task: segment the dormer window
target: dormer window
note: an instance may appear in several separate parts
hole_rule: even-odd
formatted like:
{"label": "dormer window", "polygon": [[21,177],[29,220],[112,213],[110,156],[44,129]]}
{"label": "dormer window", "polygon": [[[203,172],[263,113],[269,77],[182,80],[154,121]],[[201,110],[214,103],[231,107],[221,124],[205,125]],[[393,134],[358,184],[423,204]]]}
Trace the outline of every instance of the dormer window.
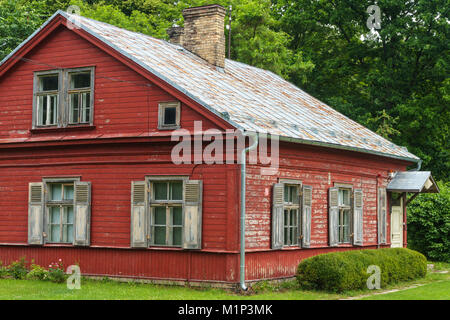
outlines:
{"label": "dormer window", "polygon": [[78,125],[93,125],[93,101],[94,67],[44,71],[35,72],[34,90],[33,128],[58,127],[56,128]]}
{"label": "dormer window", "polygon": [[158,124],[159,129],[176,129],[180,127],[180,102],[165,102],[159,104],[159,126]]}

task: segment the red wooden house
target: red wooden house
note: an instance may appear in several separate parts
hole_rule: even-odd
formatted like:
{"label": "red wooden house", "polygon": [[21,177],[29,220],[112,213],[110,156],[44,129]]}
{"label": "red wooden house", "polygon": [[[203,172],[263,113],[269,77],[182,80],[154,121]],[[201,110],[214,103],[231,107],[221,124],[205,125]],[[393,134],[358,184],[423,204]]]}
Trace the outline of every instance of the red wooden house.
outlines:
{"label": "red wooden house", "polygon": [[[340,114],[328,106],[272,73],[225,58],[224,20],[225,10],[217,5],[184,10],[185,27],[169,29],[170,42],[121,29],[107,24],[59,11],[0,63],[0,260],[7,264],[22,257],[44,266],[61,258],[66,265],[79,263],[82,274],[191,283],[201,282],[234,285],[244,276],[247,281],[292,277],[300,260],[313,255],[338,250],[406,246],[406,192],[434,192],[437,188],[429,172],[407,171],[407,167],[421,162],[417,157]],[[238,162],[239,150],[232,148],[233,161],[209,163],[202,161],[175,163],[171,154],[177,143],[172,137],[175,131],[193,132],[193,141],[206,132],[222,133],[237,129],[244,132],[266,133],[278,142],[278,167],[270,174],[269,165],[260,161],[243,166]],[[245,212],[244,229],[240,225],[241,210]],[[200,145],[200,154],[209,146],[204,140]],[[225,158],[225,152],[215,155]]]}

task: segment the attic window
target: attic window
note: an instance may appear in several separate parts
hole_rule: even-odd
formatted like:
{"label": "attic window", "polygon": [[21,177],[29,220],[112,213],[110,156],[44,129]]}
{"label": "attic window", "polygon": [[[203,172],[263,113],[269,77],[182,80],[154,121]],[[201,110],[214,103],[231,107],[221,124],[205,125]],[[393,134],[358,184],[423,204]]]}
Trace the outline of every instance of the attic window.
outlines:
{"label": "attic window", "polygon": [[159,129],[176,129],[180,127],[180,102],[165,102],[159,104],[159,126],[158,124]]}
{"label": "attic window", "polygon": [[59,128],[77,125],[93,125],[94,67],[86,67],[84,68],[53,70],[35,72],[34,85],[33,127],[33,129],[38,128]]}

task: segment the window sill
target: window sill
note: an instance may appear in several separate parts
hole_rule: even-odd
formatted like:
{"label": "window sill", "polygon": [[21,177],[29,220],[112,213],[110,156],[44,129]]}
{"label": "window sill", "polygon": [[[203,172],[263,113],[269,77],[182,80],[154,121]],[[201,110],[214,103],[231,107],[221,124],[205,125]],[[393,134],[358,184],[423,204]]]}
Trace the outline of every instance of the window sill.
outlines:
{"label": "window sill", "polygon": [[30,129],[30,133],[35,134],[43,133],[62,132],[74,131],[85,130],[93,130],[97,127],[94,125],[75,125],[77,126],[59,127],[44,127],[32,129]]}
{"label": "window sill", "polygon": [[44,246],[42,247],[66,247],[71,248],[76,247],[72,244],[68,243],[46,243],[42,245]]}
{"label": "window sill", "polygon": [[182,127],[178,125],[175,126],[172,126],[158,127],[158,130],[167,131],[180,129]]}

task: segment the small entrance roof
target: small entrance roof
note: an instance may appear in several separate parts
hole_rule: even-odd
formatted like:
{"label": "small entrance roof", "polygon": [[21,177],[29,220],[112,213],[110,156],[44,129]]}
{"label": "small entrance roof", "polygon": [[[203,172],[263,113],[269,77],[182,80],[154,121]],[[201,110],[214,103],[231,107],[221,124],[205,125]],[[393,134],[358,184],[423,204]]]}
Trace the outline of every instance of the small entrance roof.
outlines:
{"label": "small entrance roof", "polygon": [[396,192],[426,193],[439,193],[439,189],[432,176],[430,171],[409,171],[407,172],[398,172],[390,182],[387,187],[387,191]]}

